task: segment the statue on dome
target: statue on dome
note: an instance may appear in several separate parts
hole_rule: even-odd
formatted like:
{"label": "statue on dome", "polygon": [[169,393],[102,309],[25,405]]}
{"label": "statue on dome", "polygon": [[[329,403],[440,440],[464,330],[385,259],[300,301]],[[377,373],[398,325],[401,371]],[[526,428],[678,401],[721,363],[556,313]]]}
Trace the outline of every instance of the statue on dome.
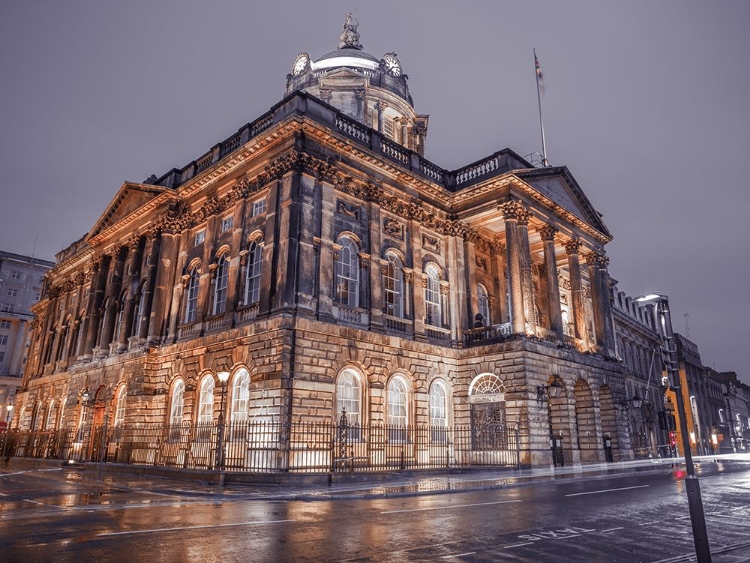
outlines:
{"label": "statue on dome", "polygon": [[358,20],[353,20],[351,11],[349,12],[345,20],[339,40],[338,49],[348,48],[363,49],[363,47],[359,42],[359,33],[357,32],[358,24]]}

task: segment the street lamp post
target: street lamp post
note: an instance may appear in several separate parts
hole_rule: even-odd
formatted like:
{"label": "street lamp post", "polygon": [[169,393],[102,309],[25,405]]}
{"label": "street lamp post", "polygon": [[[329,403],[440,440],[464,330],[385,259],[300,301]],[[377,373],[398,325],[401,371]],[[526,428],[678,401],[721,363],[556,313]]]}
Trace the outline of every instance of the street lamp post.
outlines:
{"label": "street lamp post", "polygon": [[665,350],[668,358],[666,361],[670,384],[675,393],[687,476],[685,480],[691,521],[697,558],[697,563],[711,563],[711,558],[701,494],[698,479],[695,474],[686,418],[686,412],[681,387],[681,381],[676,353],[676,345],[671,320],[668,298],[664,295],[650,294],[636,300],[640,302],[656,302],[657,312],[657,321],[662,328]]}
{"label": "street lamp post", "polygon": [[7,410],[6,421],[6,429],[10,431],[10,425],[12,418],[12,413],[14,406],[15,405],[10,404],[5,406]]}
{"label": "street lamp post", "polygon": [[218,416],[217,433],[216,468],[222,471],[224,466],[224,446],[225,408],[226,393],[227,389],[227,384],[229,377],[229,372],[223,371],[217,374],[222,386],[221,395],[221,402],[220,411]]}

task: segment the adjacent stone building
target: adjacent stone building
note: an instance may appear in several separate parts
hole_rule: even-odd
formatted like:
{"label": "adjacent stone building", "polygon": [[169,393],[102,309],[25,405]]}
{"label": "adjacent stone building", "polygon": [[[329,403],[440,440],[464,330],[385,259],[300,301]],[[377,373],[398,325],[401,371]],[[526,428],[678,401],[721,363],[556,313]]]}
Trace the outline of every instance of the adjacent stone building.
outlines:
{"label": "adjacent stone building", "polygon": [[[614,460],[632,457],[627,411],[617,407],[630,399],[617,349],[614,317],[628,327],[628,353],[650,354],[653,339],[647,322],[622,308],[614,314],[605,246],[613,237],[567,167],[537,168],[508,148],[456,170],[446,170],[424,158],[429,117],[416,113],[401,64],[394,52],[376,58],[362,50],[356,24],[347,18],[337,50],[315,60],[303,52],[287,77],[286,98],[190,163],[141,183],[126,182],[86,236],[58,255],[35,312],[31,353],[14,423],[22,429],[80,428],[86,425],[153,423],[207,423],[217,419],[221,403],[219,373],[228,373],[226,412],[229,419],[289,422],[348,420],[350,424],[445,428],[465,424],[479,437],[487,424],[519,426],[522,465],[551,464],[551,436],[560,441],[562,462],[605,461],[610,443]],[[628,379],[631,391],[658,403],[645,363],[639,360],[638,375]],[[84,389],[95,397],[93,410],[82,407]],[[404,447],[405,456],[427,456],[426,450]]]}
{"label": "adjacent stone building", "polygon": [[55,263],[37,258],[0,251],[0,428],[9,421],[13,407],[16,390],[20,385],[27,358],[27,350],[30,331],[29,327],[33,317],[30,307],[40,299],[44,275]]}

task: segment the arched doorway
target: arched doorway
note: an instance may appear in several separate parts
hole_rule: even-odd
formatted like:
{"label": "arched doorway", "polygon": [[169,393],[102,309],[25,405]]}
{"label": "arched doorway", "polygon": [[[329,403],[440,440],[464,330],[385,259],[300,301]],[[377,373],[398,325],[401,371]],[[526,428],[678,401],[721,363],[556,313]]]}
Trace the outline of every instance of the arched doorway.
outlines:
{"label": "arched doorway", "polygon": [[601,461],[599,453],[600,445],[596,425],[596,415],[594,406],[593,395],[587,382],[580,378],[576,383],[574,390],[575,402],[575,408],[577,431],[577,443],[580,453],[582,463]]}
{"label": "arched doorway", "polygon": [[611,390],[606,384],[600,388],[599,399],[600,397],[600,415],[603,440],[609,439],[613,458],[613,462],[621,460],[619,438],[617,426],[617,411]]}
{"label": "arched doorway", "polygon": [[547,385],[547,389],[554,385],[558,386],[559,390],[555,394],[548,393],[548,415],[550,439],[550,445],[553,455],[553,462],[554,466],[570,465],[574,462],[572,453],[573,445],[570,433],[569,399],[567,387],[559,376],[552,376]]}

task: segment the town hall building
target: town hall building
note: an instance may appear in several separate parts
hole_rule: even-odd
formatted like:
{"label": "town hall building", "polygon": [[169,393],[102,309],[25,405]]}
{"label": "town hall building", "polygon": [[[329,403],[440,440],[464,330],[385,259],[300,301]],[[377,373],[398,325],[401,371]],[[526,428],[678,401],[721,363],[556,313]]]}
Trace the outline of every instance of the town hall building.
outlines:
{"label": "town hall building", "polygon": [[[87,234],[59,253],[36,306],[29,360],[14,412],[14,426],[22,430],[63,430],[89,436],[97,428],[176,428],[251,422],[269,426],[264,440],[278,448],[274,469],[304,466],[303,445],[289,446],[298,425],[343,425],[356,449],[340,454],[365,467],[395,442],[402,466],[440,452],[446,465],[472,460],[471,453],[508,450],[510,435],[522,466],[629,459],[633,456],[626,404],[625,370],[618,351],[606,246],[613,237],[569,170],[563,166],[538,167],[507,148],[456,170],[445,170],[425,157],[429,117],[416,112],[398,55],[371,56],[362,48],[356,22],[347,17],[337,49],[318,58],[300,53],[286,78],[285,97],[264,114],[186,165],[140,183],[125,182]],[[218,440],[233,440],[232,458],[241,459],[258,444],[229,433]],[[465,428],[471,437],[461,452],[449,432]],[[205,467],[215,459],[209,447]]]}

